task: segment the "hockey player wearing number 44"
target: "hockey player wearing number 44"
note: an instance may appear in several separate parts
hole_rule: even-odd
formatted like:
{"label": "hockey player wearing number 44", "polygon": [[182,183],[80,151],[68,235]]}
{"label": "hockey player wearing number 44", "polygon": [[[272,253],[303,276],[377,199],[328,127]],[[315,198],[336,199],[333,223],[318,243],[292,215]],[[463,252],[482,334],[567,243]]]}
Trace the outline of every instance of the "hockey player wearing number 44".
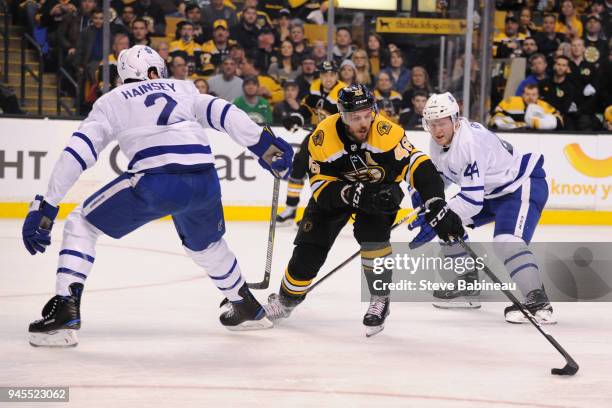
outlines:
{"label": "hockey player wearing number 44", "polygon": [[[464,225],[476,227],[495,221],[493,249],[503,264],[525,298],[525,306],[540,323],[549,324],[556,323],[540,277],[537,260],[528,247],[548,197],[548,188],[543,167],[544,158],[541,154],[529,153],[523,154],[482,126],[459,116],[459,107],[451,93],[433,94],[427,101],[423,115],[423,126],[431,134],[430,157],[447,184],[456,184],[462,190],[448,202],[449,208],[460,216]],[[480,308],[477,291],[455,289],[434,292],[434,306],[442,308]],[[421,215],[408,226],[412,229],[420,227],[420,231],[411,244],[413,248],[433,239],[435,234]],[[442,243],[443,256],[455,258],[468,256],[459,243],[450,244]],[[512,306],[505,308],[505,319],[511,323],[523,323],[528,321],[517,307]],[[473,282],[478,280],[478,272],[474,270],[455,277],[457,281]],[[418,194],[412,194],[413,204],[420,204]]]}
{"label": "hockey player wearing number 44", "polygon": [[444,241],[465,234],[460,219],[444,202],[444,183],[429,158],[409,143],[403,129],[376,111],[374,96],[364,85],[353,85],[340,90],[337,107],[339,112],[324,119],[310,136],[308,144],[308,172],[312,193],[294,241],[295,247],[287,267],[278,293],[271,294],[264,308],[272,320],[287,318],[295,307],[305,299],[306,293],[324,262],[328,253],[340,231],[355,213],[354,236],[360,245],[362,267],[370,293],[370,304],[363,320],[368,337],[381,331],[390,310],[389,290],[376,290],[375,281],[390,282],[392,270],[388,269],[378,274],[374,273],[374,259],[391,256],[390,232],[404,194],[398,184],[404,180],[421,194],[428,210],[424,218],[435,225],[435,232]]}
{"label": "hockey player wearing number 44", "polygon": [[26,248],[32,255],[44,251],[50,243],[50,232],[58,212],[58,205],[83,171],[94,165],[100,152],[113,140],[117,140],[123,152],[129,158],[128,171],[100,189],[74,210],[66,221],[56,277],[56,295],[44,306],[41,319],[29,324],[30,343],[35,346],[74,347],[77,343],[76,331],[81,327],[80,305],[83,288],[94,262],[96,241],[102,233],[117,239],[154,220],[170,214],[187,254],[204,269],[217,287],[232,303],[233,307],[220,316],[221,323],[230,330],[243,330],[269,328],[273,325],[256,299],[250,292],[241,274],[236,258],[223,239],[225,229],[219,181],[214,165],[214,158],[203,127],[224,131],[238,144],[245,146],[259,158],[259,164],[277,177],[287,177],[293,154],[291,146],[282,139],[275,137],[269,128],[256,125],[246,114],[231,104],[209,95],[200,95],[192,82],[166,79],[165,61],[148,46],[137,45],[120,53],[118,60],[118,72],[124,84],[98,99],[89,115],[70,139],[53,170],[46,195],[35,197],[23,226],[23,238]]}

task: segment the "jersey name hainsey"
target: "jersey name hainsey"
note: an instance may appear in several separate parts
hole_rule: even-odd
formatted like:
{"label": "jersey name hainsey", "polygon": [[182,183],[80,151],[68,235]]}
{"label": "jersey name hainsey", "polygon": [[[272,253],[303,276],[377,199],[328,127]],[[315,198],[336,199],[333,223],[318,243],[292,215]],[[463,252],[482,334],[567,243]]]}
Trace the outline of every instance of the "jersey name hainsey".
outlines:
{"label": "jersey name hainsey", "polygon": [[507,142],[502,140],[498,136],[481,125],[461,117],[459,128],[456,132],[449,147],[444,148],[435,143],[432,138],[430,145],[430,157],[438,170],[443,176],[446,185],[455,184],[459,185],[461,191],[448,202],[450,208],[465,221],[478,214],[481,210],[485,199],[492,199],[515,191],[529,177],[541,158],[540,154],[533,153],[521,154]]}

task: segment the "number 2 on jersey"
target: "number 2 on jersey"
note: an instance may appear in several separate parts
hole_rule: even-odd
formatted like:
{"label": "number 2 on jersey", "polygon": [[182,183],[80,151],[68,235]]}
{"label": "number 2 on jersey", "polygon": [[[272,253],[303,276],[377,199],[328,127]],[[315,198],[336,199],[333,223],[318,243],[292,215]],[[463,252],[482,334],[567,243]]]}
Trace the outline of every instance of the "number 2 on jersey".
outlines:
{"label": "number 2 on jersey", "polygon": [[166,103],[159,116],[157,121],[157,125],[168,125],[168,121],[171,114],[174,109],[177,105],[177,102],[173,98],[168,95],[164,93],[159,92],[157,93],[153,93],[148,95],[145,100],[145,106],[148,107],[155,105],[156,100],[160,98],[165,99]]}
{"label": "number 2 on jersey", "polygon": [[479,178],[479,172],[476,160],[474,163],[470,164],[468,164],[463,175],[464,177],[468,177],[469,176],[473,181],[474,174],[477,174]]}

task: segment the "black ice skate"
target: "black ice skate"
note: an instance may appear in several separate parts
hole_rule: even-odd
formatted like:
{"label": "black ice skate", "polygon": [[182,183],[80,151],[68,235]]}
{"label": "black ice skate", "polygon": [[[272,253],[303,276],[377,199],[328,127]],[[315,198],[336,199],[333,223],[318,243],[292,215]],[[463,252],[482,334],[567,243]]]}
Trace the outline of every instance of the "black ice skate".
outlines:
{"label": "black ice skate", "polygon": [[78,344],[78,340],[76,332],[81,326],[80,311],[80,301],[84,286],[80,283],[72,283],[69,287],[71,296],[61,296],[57,295],[50,299],[44,307],[42,311],[43,318],[35,321],[29,325],[30,345],[37,347],[74,347]]}
{"label": "black ice skate", "polygon": [[264,309],[250,291],[246,283],[239,289],[239,294],[243,299],[235,302],[230,302],[231,307],[227,307],[225,311],[220,316],[220,321],[227,329],[235,331],[257,330],[269,328],[273,327],[273,323],[268,318]]}
{"label": "black ice skate", "polygon": [[287,298],[281,294],[271,293],[268,298],[268,303],[263,306],[269,319],[275,322],[280,319],[288,318],[292,314],[293,309],[300,303]]}
{"label": "black ice skate", "polygon": [[[533,290],[526,296],[526,300],[523,305],[536,319],[541,324],[556,324],[557,322],[553,315],[553,309],[543,288]],[[518,307],[512,305],[505,308],[504,312],[506,321],[510,323],[518,324],[523,323],[528,323],[529,321],[523,314]]]}
{"label": "black ice skate", "polygon": [[454,289],[436,290],[433,293],[434,300],[432,303],[434,307],[444,309],[476,309],[481,307],[479,298],[480,290],[460,289],[459,284],[470,284],[478,281],[478,272],[474,270],[458,276],[453,281]]}
{"label": "black ice skate", "polygon": [[390,300],[388,296],[382,296],[372,295],[371,298],[369,307],[363,319],[363,323],[366,327],[366,337],[371,337],[383,330],[386,317],[390,314]]}
{"label": "black ice skate", "polygon": [[285,210],[280,213],[276,215],[276,225],[279,226],[291,226],[293,223],[296,217],[297,211],[296,207],[291,207],[287,206]]}

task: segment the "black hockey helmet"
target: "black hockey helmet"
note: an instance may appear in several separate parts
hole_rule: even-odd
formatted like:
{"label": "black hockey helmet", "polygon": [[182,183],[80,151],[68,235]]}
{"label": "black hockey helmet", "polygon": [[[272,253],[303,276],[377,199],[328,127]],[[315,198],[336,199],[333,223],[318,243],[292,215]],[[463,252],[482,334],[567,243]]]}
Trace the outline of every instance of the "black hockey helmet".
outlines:
{"label": "black hockey helmet", "polygon": [[338,67],[334,60],[326,60],[322,62],[318,65],[318,70],[320,73],[325,72],[338,72]]}
{"label": "black hockey helmet", "polygon": [[339,112],[353,112],[365,109],[375,109],[375,99],[372,93],[365,85],[359,84],[355,84],[342,88],[339,93],[337,103]]}

